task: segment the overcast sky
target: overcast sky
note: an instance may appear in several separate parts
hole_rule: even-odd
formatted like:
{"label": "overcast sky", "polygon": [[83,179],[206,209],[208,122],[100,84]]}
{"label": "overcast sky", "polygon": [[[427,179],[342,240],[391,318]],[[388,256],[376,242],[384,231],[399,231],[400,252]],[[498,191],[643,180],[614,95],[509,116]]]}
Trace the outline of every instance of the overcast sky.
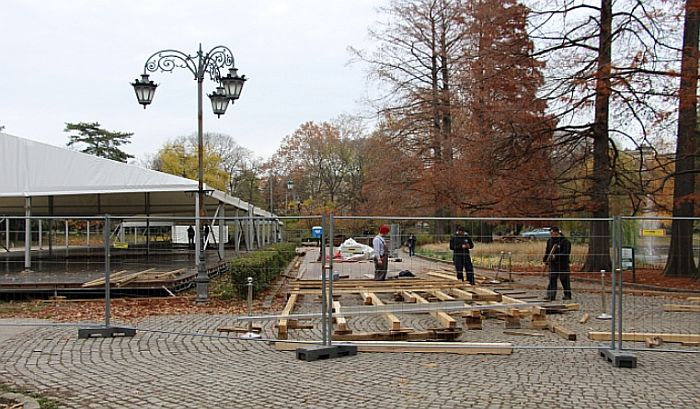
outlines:
{"label": "overcast sky", "polygon": [[[145,60],[157,50],[173,48],[193,55],[201,41],[204,51],[224,44],[233,51],[237,68],[249,78],[238,101],[219,120],[211,111],[209,100],[205,95],[204,130],[229,134],[241,145],[266,158],[274,153],[283,137],[291,133],[303,122],[328,120],[343,113],[354,114],[362,109],[361,101],[367,92],[365,67],[360,64],[349,65],[348,45],[368,48],[367,30],[378,17],[375,8],[381,2],[374,0],[210,0],[187,1],[143,0],[1,0],[0,6],[0,125],[5,125],[5,133],[64,147],[69,135],[63,132],[65,122],[98,122],[108,130],[134,132],[132,143],[123,149],[138,158],[154,153],[170,138],[196,132],[196,83],[187,69],[177,69],[171,73],[155,73],[150,76],[159,85],[153,103],[145,110],[138,104],[130,82],[142,73]],[[207,94],[216,87],[207,77],[203,88]]]}

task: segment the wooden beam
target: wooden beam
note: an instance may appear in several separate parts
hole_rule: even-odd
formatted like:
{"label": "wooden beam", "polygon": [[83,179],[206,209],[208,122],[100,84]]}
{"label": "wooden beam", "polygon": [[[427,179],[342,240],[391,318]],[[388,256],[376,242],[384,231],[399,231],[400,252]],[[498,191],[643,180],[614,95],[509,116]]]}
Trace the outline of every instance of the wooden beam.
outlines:
{"label": "wooden beam", "polygon": [[[380,352],[403,353],[448,353],[468,355],[486,354],[499,355],[508,355],[512,354],[513,346],[509,343],[483,343],[443,342],[421,342],[399,341],[357,341],[352,344],[357,346],[359,352]],[[274,349],[282,351],[295,351],[296,349],[303,348],[304,344],[299,343],[279,342],[274,342]]]}
{"label": "wooden beam", "polygon": [[433,341],[454,341],[463,333],[459,330],[457,330],[431,329],[433,330],[421,331],[408,330],[404,331],[396,331],[343,334],[334,334],[331,340],[336,341],[350,342],[355,341],[424,341],[428,340]]}
{"label": "wooden beam", "polygon": [[156,268],[149,268],[149,269],[129,274],[121,276],[114,280],[110,279],[110,283],[114,282],[114,284],[118,287],[122,286],[138,279],[143,275],[152,271]]}
{"label": "wooden beam", "polygon": [[572,341],[576,341],[577,337],[577,335],[575,332],[568,329],[561,325],[555,324],[551,324],[550,326],[550,330],[566,340]]}
{"label": "wooden beam", "polygon": [[[333,290],[334,295],[339,294],[355,294],[363,291],[377,293],[394,293],[405,289],[406,290],[421,292],[429,292],[433,290],[447,290],[453,287],[449,285],[435,286],[398,287],[389,286],[372,288],[336,288],[335,283]],[[290,288],[288,292],[294,292],[307,295],[321,295],[322,291],[319,289],[300,289]]]}
{"label": "wooden beam", "polygon": [[700,312],[700,305],[668,304],[664,304],[663,309],[666,312]]}
{"label": "wooden beam", "polygon": [[531,337],[543,337],[546,335],[539,333],[527,332],[519,331],[505,330],[502,332],[506,335],[528,336]]}
{"label": "wooden beam", "polygon": [[459,281],[455,275],[451,275],[446,273],[434,271],[433,271],[425,273],[429,276],[439,278],[444,280]]}
{"label": "wooden beam", "polygon": [[217,331],[221,332],[225,332],[244,333],[249,332],[260,333],[262,329],[263,328],[255,326],[251,328],[246,327],[248,326],[243,327],[227,326],[222,326],[217,328]]}
{"label": "wooden beam", "polygon": [[[334,281],[334,287],[341,288],[373,288],[389,286],[398,287],[438,286],[450,286],[461,285],[452,281],[427,279],[404,279],[379,281],[367,279],[343,279]],[[319,289],[322,285],[322,281],[318,280],[301,280],[289,283],[290,288],[307,289]]]}
{"label": "wooden beam", "polygon": [[455,300],[455,298],[442,291],[438,290],[432,290],[428,292],[441,301],[451,301]]}
{"label": "wooden beam", "polygon": [[[83,287],[89,287],[100,286],[104,285],[105,281],[104,277],[102,277],[97,279],[91,280],[86,282],[81,285]],[[110,285],[113,281],[113,279],[115,279],[124,275],[127,274],[128,270],[120,270],[122,271],[115,272],[110,275]]]}
{"label": "wooden beam", "polygon": [[[478,290],[475,288],[469,289],[469,291],[456,288],[450,288],[449,291],[450,293],[459,299],[476,302],[486,302],[490,301],[495,302],[502,302],[504,295],[496,293],[489,290],[483,291]],[[522,301],[517,300],[516,303],[521,303]]]}
{"label": "wooden beam", "polygon": [[[434,311],[429,314],[438,320],[443,328],[456,328],[456,320],[444,311]],[[408,297],[415,299],[415,302],[419,304],[429,304],[429,301],[418,295],[414,293],[410,292],[406,292]]]}
{"label": "wooden beam", "polygon": [[344,333],[344,334],[352,332],[348,327],[346,318],[341,315],[341,305],[339,301],[333,301],[334,318],[337,326],[336,332],[339,333]]}
{"label": "wooden beam", "polygon": [[[291,293],[287,301],[287,303],[281,315],[285,316],[290,315],[293,310],[297,300],[299,294],[295,293]],[[287,339],[288,335],[288,319],[283,318],[278,320],[278,339]]]}
{"label": "wooden beam", "polygon": [[[645,342],[647,338],[660,337],[664,342],[671,343],[677,343],[700,342],[700,334],[690,334],[668,333],[659,333],[641,332],[637,333],[631,332],[622,332],[622,341]],[[588,335],[589,339],[597,341],[607,341],[611,340],[610,332],[589,332]]]}
{"label": "wooden beam", "polygon": [[[391,330],[401,330],[401,323],[399,319],[395,314],[391,313],[383,314],[385,318],[389,324]],[[374,293],[366,292],[359,292],[364,300],[366,305],[368,300],[372,301],[370,305],[380,306],[385,305]]]}

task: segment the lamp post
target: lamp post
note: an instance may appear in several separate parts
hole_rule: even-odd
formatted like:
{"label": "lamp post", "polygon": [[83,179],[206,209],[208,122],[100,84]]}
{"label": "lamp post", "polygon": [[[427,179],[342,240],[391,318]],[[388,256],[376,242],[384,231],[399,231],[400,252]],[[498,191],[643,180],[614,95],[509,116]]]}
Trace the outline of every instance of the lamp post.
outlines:
{"label": "lamp post", "polygon": [[291,179],[287,181],[287,189],[285,192],[285,215],[287,215],[288,209],[288,195],[289,191],[293,189],[294,183]]}
{"label": "lamp post", "polygon": [[270,199],[269,211],[272,215],[274,212],[273,189],[274,175],[272,171],[270,171],[269,174],[268,180]]}
{"label": "lamp post", "polygon": [[[152,102],[157,85],[150,80],[148,72],[171,72],[176,68],[186,68],[193,74],[197,84],[198,114],[197,120],[198,128],[198,189],[196,219],[196,243],[197,275],[195,280],[197,292],[196,303],[203,303],[208,301],[208,289],[209,279],[206,267],[204,252],[201,247],[204,242],[201,219],[205,217],[203,171],[203,82],[206,74],[218,84],[215,91],[208,95],[211,101],[214,114],[218,117],[226,112],[229,102],[233,103],[239,97],[246,78],[237,74],[233,55],[230,49],[224,46],[216,46],[204,54],[200,43],[199,48],[195,55],[190,55],[177,50],[168,49],[159,51],[150,56],[146,61],[141,79],[137,79],[131,84],[134,88],[138,101],[144,108]],[[228,67],[229,72],[226,76],[222,76],[220,70]]]}

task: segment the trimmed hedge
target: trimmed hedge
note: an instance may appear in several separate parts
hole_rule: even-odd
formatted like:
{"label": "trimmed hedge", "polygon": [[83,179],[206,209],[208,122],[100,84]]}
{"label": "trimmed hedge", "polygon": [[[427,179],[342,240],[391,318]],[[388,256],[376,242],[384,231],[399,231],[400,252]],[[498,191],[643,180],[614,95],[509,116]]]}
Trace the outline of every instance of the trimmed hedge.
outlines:
{"label": "trimmed hedge", "polygon": [[222,296],[234,297],[234,294],[241,298],[247,297],[247,277],[253,277],[253,291],[257,293],[267,288],[285,269],[291,260],[295,257],[297,244],[295,243],[277,243],[251,253],[243,254],[229,262],[229,288],[223,288]]}

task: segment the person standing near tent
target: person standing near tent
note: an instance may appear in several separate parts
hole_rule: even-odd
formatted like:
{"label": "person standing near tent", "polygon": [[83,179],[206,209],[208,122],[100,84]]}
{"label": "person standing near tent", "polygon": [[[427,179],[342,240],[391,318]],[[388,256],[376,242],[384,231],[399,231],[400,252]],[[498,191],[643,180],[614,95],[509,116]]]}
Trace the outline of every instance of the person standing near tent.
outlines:
{"label": "person standing near tent", "polygon": [[547,289],[547,293],[543,300],[548,301],[553,301],[556,299],[557,285],[557,280],[561,281],[564,293],[563,300],[571,300],[572,296],[570,281],[570,260],[571,244],[567,238],[563,235],[558,227],[551,227],[550,232],[551,237],[547,240],[545,254],[543,258],[543,262],[549,265],[549,283]]}
{"label": "person standing near tent", "polygon": [[187,230],[188,244],[188,245],[190,248],[194,248],[194,244],[195,232],[194,228],[190,225]]}
{"label": "person standing near tent", "polygon": [[475,285],[474,270],[470,255],[470,251],[474,246],[472,239],[465,232],[464,228],[461,226],[457,226],[456,233],[450,240],[449,248],[453,251],[453,258],[458,280],[464,281],[464,276],[463,271],[466,270],[466,274],[467,280],[471,285]]}
{"label": "person standing near tent", "polygon": [[417,240],[416,236],[412,233],[411,233],[407,240],[407,244],[409,252],[409,256],[414,256],[416,247]]}
{"label": "person standing near tent", "polygon": [[373,242],[375,272],[374,279],[378,281],[386,280],[388,268],[388,259],[389,253],[384,236],[389,233],[390,229],[388,225],[381,225],[379,229],[379,233],[374,237]]}

